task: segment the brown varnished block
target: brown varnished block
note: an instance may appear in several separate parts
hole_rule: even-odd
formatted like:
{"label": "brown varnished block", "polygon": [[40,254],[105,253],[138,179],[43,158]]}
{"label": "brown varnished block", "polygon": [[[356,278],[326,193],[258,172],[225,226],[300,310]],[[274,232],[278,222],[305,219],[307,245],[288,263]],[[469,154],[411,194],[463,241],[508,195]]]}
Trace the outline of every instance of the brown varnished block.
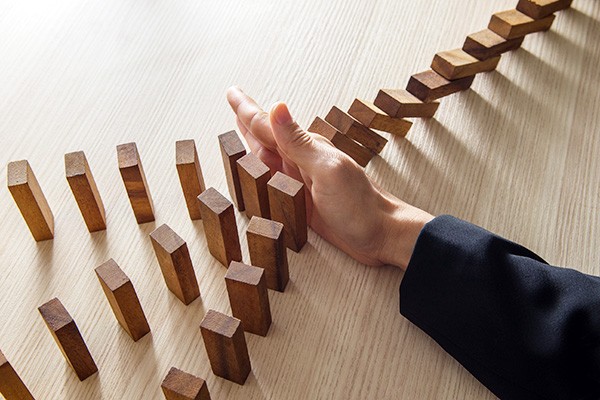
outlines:
{"label": "brown varnished block", "polygon": [[161,387],[166,400],[210,400],[211,398],[205,381],[200,378],[173,367],[172,367],[162,382]]}
{"label": "brown varnished block", "polygon": [[218,136],[225,171],[229,192],[234,204],[235,204],[239,211],[244,211],[245,209],[239,178],[237,166],[237,160],[246,155],[246,150],[236,131],[230,131]]}
{"label": "brown varnished block", "polygon": [[374,156],[375,154],[357,142],[342,133],[327,122],[319,117],[316,118],[308,129],[308,131],[316,133],[326,138],[337,148],[348,155],[350,157],[358,164],[364,168]]}
{"label": "brown varnished block", "polygon": [[215,375],[230,380],[243,386],[251,370],[251,365],[243,329],[240,320],[213,310],[209,310],[202,321],[200,326],[201,332],[211,367]]}
{"label": "brown varnished block", "polygon": [[193,220],[201,219],[200,209],[197,198],[205,189],[205,184],[200,164],[196,147],[194,140],[182,140],[176,142],[176,165],[182,189],[190,217]]}
{"label": "brown varnished block", "polygon": [[272,321],[268,294],[264,269],[234,261],[231,263],[225,276],[227,290],[233,316],[241,320],[244,331],[263,336],[266,336]]}
{"label": "brown varnished block", "polygon": [[513,39],[537,32],[549,30],[555,18],[553,14],[538,20],[532,18],[515,9],[511,9],[502,12],[498,12],[492,15],[488,28],[502,37],[506,39]]}
{"label": "brown varnished block", "polygon": [[412,125],[412,122],[405,119],[399,118],[391,117],[372,103],[364,100],[355,99],[348,112],[354,118],[367,127],[378,130],[383,131],[402,137],[406,136]]}
{"label": "brown varnished block", "polygon": [[519,0],[516,9],[534,19],[542,19],[556,12],[569,8],[571,5],[573,0]]}
{"label": "brown varnished block", "polygon": [[125,143],[117,146],[117,153],[119,168],[134,214],[138,224],[150,222],[155,220],[154,213],[154,207],[137,147],[135,143]]}
{"label": "brown varnished block", "polygon": [[241,250],[235,217],[233,208],[233,204],[213,188],[209,188],[201,194],[198,198],[201,207],[202,219],[208,247],[211,254],[227,268],[231,261],[241,261],[242,257]]}
{"label": "brown varnished block", "polygon": [[374,104],[390,116],[396,118],[408,117],[429,118],[433,117],[438,108],[440,103],[438,101],[428,102],[424,102],[419,99],[406,90],[402,89],[381,89],[375,99]]}
{"label": "brown varnished block", "polygon": [[460,91],[467,90],[471,85],[476,75],[451,81],[431,70],[412,75],[407,86],[407,90],[422,101],[426,102],[438,99]]}
{"label": "brown varnished block", "polygon": [[38,309],[53,337],[68,363],[69,363],[81,381],[99,371],[85,343],[75,322],[59,300],[55,298],[40,306]]}
{"label": "brown varnished block", "polygon": [[478,73],[489,72],[495,70],[500,60],[500,56],[498,56],[481,61],[461,49],[455,49],[447,51],[439,52],[434,57],[431,67],[437,73],[449,80],[454,80],[468,77]]}
{"label": "brown varnished block", "polygon": [[179,236],[167,225],[163,224],[150,234],[151,241],[166,284],[170,291],[185,304],[187,305],[200,296],[199,288],[187,245],[185,241]]}
{"label": "brown varnished block", "polygon": [[1,351],[0,352],[0,394],[7,400],[35,400],[31,393]]}
{"label": "brown varnished block", "polygon": [[101,231],[106,229],[106,224],[105,209],[86,157],[83,151],[78,151],[65,154],[65,165],[66,177],[75,199],[77,203],[89,232]]}
{"label": "brown varnished block", "polygon": [[472,56],[480,60],[486,60],[500,55],[506,52],[519,49],[525,37],[522,37],[508,40],[488,29],[484,29],[484,30],[471,34],[466,39],[462,49]]}
{"label": "brown varnished block", "polygon": [[119,323],[135,342],[151,331],[147,320],[142,308],[135,290],[131,281],[112,258],[95,269],[96,274],[99,280],[115,316]]}
{"label": "brown varnished block", "polygon": [[244,201],[246,215],[250,218],[253,216],[259,216],[265,218],[270,218],[270,214],[267,187],[267,183],[271,176],[269,167],[264,163],[253,153],[250,153],[237,160],[237,166],[241,189]]}
{"label": "brown varnished block", "polygon": [[286,246],[295,252],[299,252],[306,243],[308,227],[306,209],[306,197],[303,183],[296,180],[278,171],[268,182],[268,188],[271,217],[273,221],[281,222],[284,226],[284,238]]}
{"label": "brown varnished block", "polygon": [[264,269],[266,277],[267,288],[283,292],[289,280],[289,271],[286,247],[284,240],[284,229],[282,223],[258,217],[253,217],[250,222],[247,229],[247,239],[251,264]]}
{"label": "brown varnished block", "polygon": [[26,160],[10,162],[7,167],[7,185],[10,192],[33,236],[36,241],[42,241],[52,239],[54,235],[54,218],[46,199],[32,169]]}
{"label": "brown varnished block", "polygon": [[387,143],[387,140],[358,121],[347,113],[334,106],[330,111],[325,118],[325,121],[344,134],[364,146],[364,147],[377,154],[381,152]]}

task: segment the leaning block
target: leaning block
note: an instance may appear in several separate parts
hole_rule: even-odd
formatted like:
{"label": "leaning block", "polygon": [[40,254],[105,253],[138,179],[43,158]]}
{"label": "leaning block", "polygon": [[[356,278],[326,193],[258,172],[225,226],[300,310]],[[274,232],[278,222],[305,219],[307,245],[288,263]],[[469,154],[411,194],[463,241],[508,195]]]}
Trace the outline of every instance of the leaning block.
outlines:
{"label": "leaning block", "polygon": [[438,101],[428,102],[424,102],[419,99],[406,90],[402,89],[381,89],[375,99],[374,104],[390,116],[396,118],[408,117],[429,118],[433,117],[438,108],[440,103]]}
{"label": "leaning block", "polygon": [[354,118],[367,127],[378,130],[383,131],[402,137],[406,136],[413,123],[405,119],[391,117],[372,103],[359,99],[355,99],[348,112]]}
{"label": "leaning block", "polygon": [[9,162],[7,169],[7,184],[10,192],[33,236],[36,241],[41,241],[52,239],[54,235],[54,218],[46,199],[36,178],[27,160]]}
{"label": "leaning block", "polygon": [[508,40],[488,29],[484,29],[484,30],[471,34],[466,39],[462,49],[467,53],[480,60],[486,60],[500,55],[506,52],[519,49],[524,39],[524,37],[517,38]]}
{"label": "leaning block", "polygon": [[242,257],[241,250],[235,217],[232,203],[213,188],[209,188],[201,194],[198,198],[201,207],[202,219],[209,252],[222,264],[227,268],[231,261],[241,261]]}
{"label": "leaning block", "polygon": [[209,310],[202,321],[200,327],[207,354],[214,374],[221,377],[242,385],[244,384],[251,370],[251,365],[243,329],[240,320],[226,315],[213,310]]}
{"label": "leaning block", "polygon": [[154,213],[154,207],[137,147],[135,143],[125,143],[117,146],[117,154],[120,173],[122,177],[134,214],[138,224],[150,222],[155,220]]}
{"label": "leaning block", "polygon": [[376,133],[362,124],[351,116],[338,108],[334,106],[325,118],[325,121],[344,134],[362,145],[368,149],[375,153],[380,153],[387,143],[387,139]]}
{"label": "leaning block", "polygon": [[182,140],[176,142],[176,165],[182,189],[190,217],[193,220],[201,219],[200,209],[196,198],[205,190],[205,184],[194,140]]}
{"label": "leaning block", "polygon": [[163,224],[150,234],[151,241],[166,284],[170,291],[185,304],[187,305],[200,296],[199,288],[186,242],[180,237],[167,225]]}
{"label": "leaning block", "polygon": [[412,75],[407,86],[407,90],[422,101],[427,102],[441,98],[460,91],[467,90],[471,85],[476,75],[452,81],[448,80],[435,72],[431,70]]}
{"label": "leaning block", "polygon": [[326,138],[337,148],[348,155],[350,157],[358,164],[364,168],[374,156],[375,154],[357,142],[342,133],[327,122],[319,117],[316,118],[308,129],[308,131],[316,133]]}
{"label": "leaning block", "polygon": [[150,332],[150,328],[133,285],[131,281],[112,258],[95,269],[96,274],[99,280],[115,316],[119,323],[135,342]]}
{"label": "leaning block", "polygon": [[231,198],[239,211],[244,211],[245,209],[239,178],[237,167],[237,160],[246,155],[246,150],[236,131],[230,131],[218,136],[228,187]]}
{"label": "leaning block", "polygon": [[269,200],[272,220],[282,223],[284,227],[284,237],[286,246],[295,252],[299,252],[306,243],[308,227],[306,209],[306,197],[303,183],[296,180],[280,172],[276,172],[274,176],[269,180],[268,185]]}
{"label": "leaning block", "polygon": [[53,337],[67,361],[71,366],[81,381],[96,373],[98,369],[85,343],[75,322],[59,300],[55,298],[40,306],[38,309]]}
{"label": "leaning block", "polygon": [[0,352],[0,393],[4,398],[6,400],[34,400],[34,398],[21,379],[1,351]]}
{"label": "leaning block", "polygon": [[284,238],[283,224],[258,217],[253,217],[250,222],[247,229],[247,239],[251,264],[264,269],[268,288],[277,291],[283,292],[289,280],[289,272],[286,248]]}
{"label": "leaning block", "polygon": [[243,197],[246,215],[250,218],[253,216],[259,216],[265,218],[270,218],[269,203],[267,189],[267,183],[271,176],[269,167],[265,164],[253,153],[250,153],[237,160],[237,166],[241,189]]}
{"label": "leaning block", "polygon": [[211,398],[205,381],[200,378],[173,367],[172,367],[162,382],[161,387],[166,400],[210,400]]}
{"label": "leaning block", "polygon": [[555,15],[550,15],[542,19],[536,20],[515,9],[511,9],[493,14],[489,23],[488,28],[507,40],[525,36],[525,35],[550,29],[551,26],[555,18]]}
{"label": "leaning block", "polygon": [[432,70],[449,80],[454,80],[468,77],[478,73],[489,72],[495,70],[500,60],[500,56],[498,56],[481,61],[461,49],[455,49],[453,50],[440,52],[435,55],[431,66]]}
{"label": "leaning block", "polygon": [[571,5],[573,0],[520,0],[517,5],[516,9],[534,19],[542,19],[556,12],[569,8]]}

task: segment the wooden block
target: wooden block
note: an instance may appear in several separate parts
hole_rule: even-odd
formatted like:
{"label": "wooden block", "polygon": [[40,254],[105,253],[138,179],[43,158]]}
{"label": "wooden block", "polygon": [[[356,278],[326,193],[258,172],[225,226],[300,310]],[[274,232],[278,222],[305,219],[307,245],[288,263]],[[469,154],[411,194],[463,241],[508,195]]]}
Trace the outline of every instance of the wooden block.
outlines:
{"label": "wooden block", "polygon": [[52,239],[54,235],[54,218],[46,199],[32,169],[26,160],[10,162],[7,167],[7,185],[9,190],[33,236],[36,241],[41,241]]}
{"label": "wooden block", "polygon": [[68,363],[73,369],[81,381],[96,373],[98,369],[85,343],[75,322],[59,300],[55,298],[40,306],[38,309],[53,337]]}
{"label": "wooden block", "polygon": [[269,220],[258,217],[253,217],[250,222],[247,229],[247,239],[251,264],[265,269],[267,288],[283,292],[289,280],[289,272],[286,248],[284,238],[283,224],[279,222]]}
{"label": "wooden block", "polygon": [[471,85],[476,75],[452,81],[448,80],[435,72],[431,70],[412,75],[407,86],[407,90],[422,101],[426,102],[441,98],[460,91],[467,90]]}
{"label": "wooden block", "polygon": [[305,195],[304,184],[280,172],[276,172],[274,176],[268,181],[268,188],[271,217],[273,221],[281,222],[284,226],[284,238],[286,246],[295,252],[299,252],[306,243],[308,227],[306,209],[306,199]]}
{"label": "wooden block", "polygon": [[466,39],[462,49],[472,56],[480,60],[486,60],[500,55],[506,52],[519,49],[525,37],[523,37],[507,40],[489,29],[484,29],[484,30],[471,34]]}
{"label": "wooden block", "polygon": [[4,398],[6,400],[34,400],[34,398],[26,386],[1,351],[0,352],[0,393]]}
{"label": "wooden block", "polygon": [[555,18],[555,15],[550,15],[542,19],[536,20],[515,9],[511,9],[493,14],[490,21],[488,28],[502,37],[506,39],[513,39],[524,36],[528,34],[548,30],[551,26]]}
{"label": "wooden block", "polygon": [[573,0],[519,0],[516,9],[534,19],[542,19],[556,12],[569,8],[571,5]]}
{"label": "wooden block", "polygon": [[155,220],[153,203],[148,186],[143,168],[136,144],[134,143],[125,143],[117,146],[117,153],[119,168],[135,217],[139,224],[150,222]]}
{"label": "wooden block", "polygon": [[358,164],[363,167],[365,167],[375,154],[357,142],[342,133],[327,122],[319,117],[317,116],[309,128],[308,131],[319,134],[331,141],[334,146],[349,156]]}
{"label": "wooden block", "polygon": [[89,232],[101,231],[106,229],[106,224],[105,209],[85,155],[83,151],[79,151],[65,154],[65,163],[66,177]]}
{"label": "wooden block", "polygon": [[355,99],[348,112],[353,117],[368,128],[384,131],[402,137],[406,136],[413,123],[405,119],[392,117],[391,117],[372,103],[359,99]]}
{"label": "wooden block", "polygon": [[344,134],[364,146],[364,147],[377,154],[381,152],[387,143],[387,140],[361,123],[334,105],[324,120]]}
{"label": "wooden block", "polygon": [[201,219],[200,209],[197,198],[205,189],[205,185],[196,147],[194,140],[182,140],[176,142],[176,165],[181,185],[188,210],[191,219],[196,220]]}
{"label": "wooden block", "polygon": [[242,261],[242,257],[241,250],[235,217],[232,203],[213,188],[209,188],[198,197],[201,207],[202,219],[208,247],[211,254],[227,268],[231,261]]}
{"label": "wooden block", "polygon": [[378,94],[373,104],[378,107],[390,116],[396,118],[408,117],[429,118],[433,117],[440,103],[438,101],[428,102],[423,102],[406,90],[402,89],[381,89]]}
{"label": "wooden block", "polygon": [[112,258],[95,269],[96,274],[116,318],[120,324],[133,340],[137,341],[151,331],[147,320],[142,308],[135,290],[131,281]]}
{"label": "wooden block", "polygon": [[166,284],[170,291],[185,304],[187,305],[200,296],[199,288],[187,245],[185,241],[179,236],[167,225],[163,224],[150,234],[151,241]]}
{"label": "wooden block", "polygon": [[253,153],[250,153],[237,160],[237,166],[241,189],[243,197],[246,215],[250,218],[253,216],[259,216],[265,218],[270,218],[269,202],[267,188],[267,183],[271,176],[269,167],[265,164]]}
{"label": "wooden block", "polygon": [[172,367],[162,382],[161,387],[166,400],[210,400],[211,398],[205,381],[200,378],[173,367]]}
{"label": "wooden block", "polygon": [[239,211],[244,211],[245,207],[241,190],[237,166],[237,160],[246,155],[246,150],[236,131],[230,131],[218,136],[225,171],[229,192],[234,204],[235,204]]}
{"label": "wooden block", "polygon": [[440,52],[435,55],[431,67],[433,70],[444,77],[449,80],[454,80],[468,77],[478,73],[489,72],[495,70],[500,60],[500,56],[498,56],[481,61],[465,52],[463,49],[455,49],[453,50]]}
{"label": "wooden block", "polygon": [[214,374],[221,377],[242,385],[244,384],[251,370],[251,365],[243,329],[240,320],[226,315],[213,310],[209,310],[202,321],[200,327],[207,354]]}
{"label": "wooden block", "polygon": [[226,286],[233,316],[241,320],[243,329],[248,332],[263,336],[266,336],[272,321],[268,294],[264,269],[248,265],[235,261],[231,263],[225,276]]}

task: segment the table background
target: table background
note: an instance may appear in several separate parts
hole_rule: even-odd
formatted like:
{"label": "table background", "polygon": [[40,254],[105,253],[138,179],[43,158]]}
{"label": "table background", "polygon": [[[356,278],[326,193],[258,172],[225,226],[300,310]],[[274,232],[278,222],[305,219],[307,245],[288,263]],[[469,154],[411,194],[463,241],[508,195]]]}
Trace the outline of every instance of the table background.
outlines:
{"label": "table background", "polygon": [[[356,96],[372,100],[380,87],[404,87],[410,75],[428,68],[435,52],[462,46],[465,35],[485,28],[492,13],[516,6],[516,0],[374,1],[347,0],[265,1],[226,0],[220,1],[24,0],[0,2],[0,164],[28,158],[55,214],[55,240],[35,244],[7,190],[5,173],[0,177],[0,346],[38,399],[160,399],[160,381],[172,365],[206,378],[214,399],[277,399],[494,398],[491,394],[430,339],[398,314],[398,288],[403,274],[395,267],[365,268],[310,232],[308,245],[298,254],[289,252],[291,281],[284,293],[269,292],[274,322],[266,338],[246,334],[253,370],[244,387],[217,378],[210,371],[198,323],[209,308],[230,313],[223,277],[226,270],[208,255],[202,223],[189,221],[174,164],[175,140],[195,138],[207,184],[228,193],[216,136],[236,126],[224,97],[227,86],[238,84],[265,106],[284,99],[304,126],[336,105],[346,109]],[[571,10],[560,12],[550,32],[528,36],[520,50],[504,55],[496,72],[478,76],[471,90],[444,99],[435,119],[416,122],[406,139],[392,138],[382,154],[371,162],[366,171],[390,191],[433,214],[449,213],[485,227],[531,248],[553,264],[572,266],[586,273],[600,274],[600,184],[600,68],[600,1],[575,0]],[[168,224],[188,242],[203,298],[186,307],[166,289],[147,234],[163,222]],[[154,332],[135,344],[118,325],[92,269],[112,256],[133,281]],[[75,319],[101,371],[80,383],[63,359],[36,308],[57,295]],[[63,154],[84,149],[107,209],[108,231],[88,234],[64,176]],[[136,140],[156,207],[156,224],[136,225],[117,167],[115,145]],[[246,262],[245,215],[236,214]]]}

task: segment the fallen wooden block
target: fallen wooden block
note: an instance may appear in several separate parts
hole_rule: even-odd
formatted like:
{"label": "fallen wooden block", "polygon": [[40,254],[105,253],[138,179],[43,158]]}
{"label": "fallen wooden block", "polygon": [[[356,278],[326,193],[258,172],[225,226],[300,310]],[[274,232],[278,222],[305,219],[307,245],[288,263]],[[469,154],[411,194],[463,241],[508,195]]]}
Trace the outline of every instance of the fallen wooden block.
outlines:
{"label": "fallen wooden block", "polygon": [[151,331],[147,320],[142,308],[135,290],[131,281],[112,258],[95,269],[96,274],[99,280],[115,316],[118,322],[134,341],[137,341]]}
{"label": "fallen wooden block", "polygon": [[406,136],[413,123],[405,119],[392,117],[391,117],[372,103],[359,99],[355,99],[348,112],[353,117],[366,127],[387,132],[402,137]]}
{"label": "fallen wooden block", "polygon": [[170,291],[185,304],[187,305],[200,296],[199,288],[186,242],[179,236],[167,225],[163,224],[150,234],[151,241],[166,284]]}
{"label": "fallen wooden block", "polygon": [[153,203],[148,186],[137,147],[135,143],[125,143],[117,146],[117,153],[119,168],[135,217],[138,224],[150,222],[155,220]]}
{"label": "fallen wooden block", "polygon": [[337,148],[348,155],[350,157],[358,164],[364,168],[374,156],[375,154],[357,142],[342,133],[327,122],[317,116],[308,129],[308,131],[316,133],[326,138]]}
{"label": "fallen wooden block", "polygon": [[210,400],[211,398],[205,381],[200,378],[173,367],[172,367],[162,382],[161,387],[166,400]]}
{"label": "fallen wooden block", "polygon": [[189,215],[192,220],[196,220],[201,219],[200,209],[197,198],[205,189],[205,185],[196,147],[194,140],[182,140],[176,142],[176,166]]}
{"label": "fallen wooden block", "polygon": [[225,276],[227,290],[233,316],[241,320],[244,331],[263,336],[266,336],[271,324],[272,320],[264,269],[233,261],[230,265]]}
{"label": "fallen wooden block", "polygon": [[240,320],[213,310],[209,310],[202,321],[200,327],[207,354],[214,374],[221,377],[242,385],[244,384],[251,370],[251,365],[243,329]]}
{"label": "fallen wooden block", "polygon": [[441,98],[460,91],[467,90],[471,85],[475,77],[475,75],[451,81],[431,70],[412,75],[407,86],[407,90],[422,101],[427,102]]}
{"label": "fallen wooden block", "polygon": [[85,343],[75,322],[59,300],[55,298],[40,306],[38,309],[53,337],[68,363],[73,369],[81,381],[96,373],[98,369]]}
{"label": "fallen wooden block", "polygon": [[304,184],[278,171],[274,175],[268,182],[268,190],[271,215],[272,220],[282,223],[284,227],[284,237],[286,246],[295,252],[299,252],[306,243],[308,227],[306,209],[306,200]]}
{"label": "fallen wooden block", "polygon": [[201,207],[202,219],[209,252],[220,262],[227,268],[231,261],[242,261],[242,257],[241,250],[235,217],[232,203],[213,188],[209,188],[201,194],[198,198]]}
{"label": "fallen wooden block", "polygon": [[29,390],[0,350],[0,393],[4,398],[6,400],[34,400],[34,398]]}
{"label": "fallen wooden block", "polygon": [[480,60],[486,60],[500,55],[506,52],[519,49],[525,37],[522,37],[508,40],[488,29],[484,29],[484,30],[468,35],[465,41],[462,49],[467,53]]}
{"label": "fallen wooden block", "polygon": [[334,106],[330,111],[325,118],[326,123],[327,122],[342,133],[361,144],[366,148],[375,153],[379,154],[387,143],[387,139],[378,134],[365,126],[348,114]]}
{"label": "fallen wooden block", "polygon": [[424,102],[419,99],[406,90],[402,89],[381,89],[375,99],[374,104],[390,116],[396,118],[408,117],[429,118],[433,117],[438,108],[440,103],[438,101],[428,102]]}
{"label": "fallen wooden block", "polygon": [[245,207],[241,190],[237,166],[237,160],[245,155],[246,155],[246,150],[236,131],[230,131],[218,136],[228,187],[231,198],[239,211],[244,211]]}
{"label": "fallen wooden block", "polygon": [[571,5],[573,0],[519,0],[516,9],[534,19],[542,19],[556,12],[569,8]]}
{"label": "fallen wooden block", "polygon": [[7,185],[10,192],[34,238],[37,241],[42,241],[54,238],[54,218],[47,201],[36,178],[34,173],[29,164],[26,160],[10,162],[7,167]]}
{"label": "fallen wooden block", "polygon": [[488,28],[507,40],[525,36],[525,35],[550,29],[555,17],[553,14],[538,20],[532,18],[515,9],[511,9],[502,12],[498,12],[492,15]]}
{"label": "fallen wooden block", "polygon": [[498,56],[481,61],[461,49],[455,49],[453,50],[440,52],[435,55],[431,66],[432,70],[449,80],[454,80],[468,77],[479,73],[488,72],[495,70],[500,60],[500,56]]}
{"label": "fallen wooden block", "polygon": [[282,223],[258,217],[253,217],[250,222],[247,229],[247,239],[251,264],[264,269],[266,277],[267,288],[283,292],[289,280],[289,272],[286,248],[284,238],[283,224]]}
{"label": "fallen wooden block", "polygon": [[243,197],[246,215],[250,218],[253,216],[259,216],[265,218],[270,218],[269,202],[267,188],[267,183],[271,176],[269,167],[265,164],[253,153],[250,153],[237,160],[237,166],[241,190]]}

